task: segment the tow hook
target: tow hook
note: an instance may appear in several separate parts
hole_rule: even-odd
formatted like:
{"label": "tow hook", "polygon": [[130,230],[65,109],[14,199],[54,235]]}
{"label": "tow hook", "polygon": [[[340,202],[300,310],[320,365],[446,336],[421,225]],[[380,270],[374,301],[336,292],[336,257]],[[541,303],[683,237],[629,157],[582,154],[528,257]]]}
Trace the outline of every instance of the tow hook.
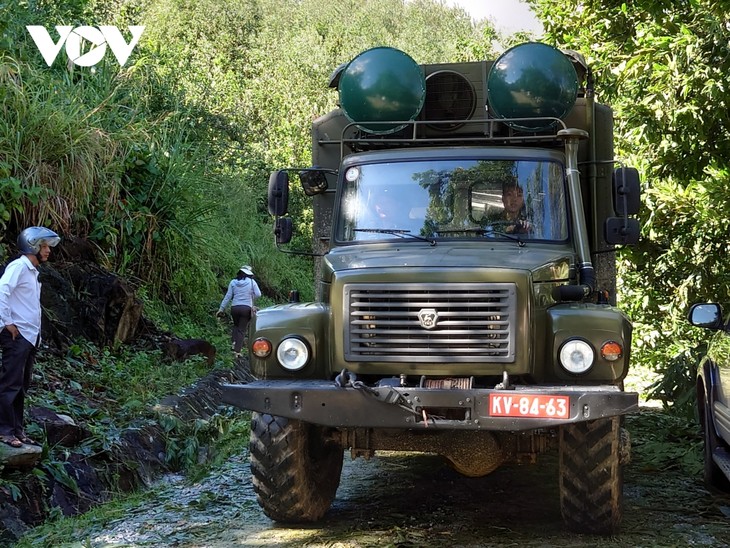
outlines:
{"label": "tow hook", "polygon": [[346,369],[343,369],[336,377],[334,381],[335,385],[340,388],[345,388],[352,385],[357,381],[357,377],[355,373],[350,372]]}
{"label": "tow hook", "polygon": [[366,385],[361,381],[358,381],[355,373],[350,372],[345,368],[336,377],[334,381],[335,385],[340,388],[345,388],[350,387],[357,390],[360,390],[384,403],[396,405],[404,409],[413,414],[417,414],[417,412],[403,395],[392,387],[380,387],[375,389]]}
{"label": "tow hook", "polygon": [[503,371],[503,375],[502,382],[499,383],[495,385],[495,389],[498,390],[514,390],[514,387],[510,385],[509,374],[505,371]]}

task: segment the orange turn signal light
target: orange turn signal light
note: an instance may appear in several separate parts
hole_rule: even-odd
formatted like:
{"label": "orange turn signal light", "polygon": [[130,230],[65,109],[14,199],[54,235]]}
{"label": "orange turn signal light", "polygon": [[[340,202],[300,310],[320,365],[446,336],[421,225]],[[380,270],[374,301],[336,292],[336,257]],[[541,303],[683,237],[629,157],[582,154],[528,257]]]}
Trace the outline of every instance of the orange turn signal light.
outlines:
{"label": "orange turn signal light", "polygon": [[610,361],[615,361],[622,357],[623,351],[622,346],[618,343],[614,341],[606,341],[601,347],[601,355],[605,360]]}
{"label": "orange turn signal light", "polygon": [[270,341],[264,338],[257,338],[252,344],[251,348],[254,355],[260,358],[264,358],[270,355],[272,351],[272,345]]}

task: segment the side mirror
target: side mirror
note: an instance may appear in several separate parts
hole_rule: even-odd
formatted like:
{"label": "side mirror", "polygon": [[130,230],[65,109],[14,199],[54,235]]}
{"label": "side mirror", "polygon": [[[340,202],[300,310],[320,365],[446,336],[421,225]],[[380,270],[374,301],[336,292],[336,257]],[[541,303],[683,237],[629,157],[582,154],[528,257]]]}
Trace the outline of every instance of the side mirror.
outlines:
{"label": "side mirror", "polygon": [[723,324],[722,317],[722,310],[719,304],[712,303],[698,303],[691,306],[688,316],[689,322],[694,326],[712,329],[717,329],[721,328]]}
{"label": "side mirror", "polygon": [[313,196],[325,192],[328,188],[328,183],[324,172],[317,170],[301,170],[299,174],[300,181],[305,194],[308,196]]}
{"label": "side mirror", "polygon": [[274,232],[277,245],[290,243],[292,236],[292,219],[289,217],[278,217],[275,222]]}
{"label": "side mirror", "polygon": [[612,177],[613,183],[613,203],[615,213],[619,216],[627,216],[639,214],[640,204],[640,178],[638,172],[635,168],[620,167],[615,169]]}
{"label": "side mirror", "polygon": [[638,220],[629,218],[610,217],[606,219],[604,226],[604,237],[606,242],[610,244],[625,245],[630,245],[638,243],[640,232],[640,226]]}
{"label": "side mirror", "polygon": [[288,209],[289,179],[287,171],[281,170],[272,172],[269,179],[268,194],[268,210],[271,215],[279,217],[285,215]]}

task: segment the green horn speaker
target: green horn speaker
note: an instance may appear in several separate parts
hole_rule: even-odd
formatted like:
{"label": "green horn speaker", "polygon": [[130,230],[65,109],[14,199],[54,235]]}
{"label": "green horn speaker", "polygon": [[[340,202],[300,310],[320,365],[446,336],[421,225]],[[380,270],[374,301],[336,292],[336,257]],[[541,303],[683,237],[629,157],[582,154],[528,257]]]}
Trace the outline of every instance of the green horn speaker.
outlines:
{"label": "green horn speaker", "polygon": [[[568,57],[557,49],[543,43],[531,42],[515,46],[506,51],[493,63],[487,78],[487,96],[489,108],[497,118],[531,118],[546,117],[563,118],[574,106],[578,91],[578,80],[576,71]],[[530,131],[540,131],[548,128],[556,123],[543,120],[525,120],[515,121],[505,120],[506,124],[514,129]]]}
{"label": "green horn speaker", "polygon": [[422,69],[409,55],[397,49],[388,47],[376,47],[363,52],[353,59],[342,72],[338,87],[341,107],[349,120],[357,124],[359,128],[370,133],[383,134],[397,131],[405,126],[404,122],[412,121],[419,115],[424,103],[426,86]]}

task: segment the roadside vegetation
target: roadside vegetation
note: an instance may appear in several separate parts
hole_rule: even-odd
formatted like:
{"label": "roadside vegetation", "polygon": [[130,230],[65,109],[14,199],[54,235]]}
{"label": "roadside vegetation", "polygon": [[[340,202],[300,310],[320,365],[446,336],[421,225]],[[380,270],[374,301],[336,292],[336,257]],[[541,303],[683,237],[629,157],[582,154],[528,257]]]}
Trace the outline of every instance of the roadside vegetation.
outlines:
{"label": "roadside vegetation", "polygon": [[615,156],[639,168],[643,178],[642,232],[639,244],[621,252],[619,305],[626,310],[634,325],[633,360],[661,376],[655,395],[669,408],[685,415],[692,415],[694,378],[707,332],[691,327],[685,318],[690,305],[701,300],[730,304],[730,256],[726,253],[730,212],[729,178],[730,136],[725,105],[730,97],[725,77],[730,69],[730,30],[726,23],[726,10],[707,0],[678,3],[660,0],[583,2],[572,0],[529,0],[548,32],[549,40],[582,53],[594,71],[597,92],[614,110],[617,141]]}
{"label": "roadside vegetation", "polygon": [[[266,201],[268,174],[274,167],[310,165],[308,124],[337,103],[337,92],[325,86],[332,70],[369,47],[385,45],[401,48],[420,63],[487,59],[529,36],[500,37],[488,21],[474,25],[462,10],[447,7],[437,0],[363,0],[359,2],[312,0],[68,0],[56,2],[0,2],[0,255],[10,258],[18,230],[32,224],[47,225],[65,236],[91,241],[100,265],[128,280],[145,303],[145,316],[178,336],[210,339],[220,352],[216,367],[230,367],[227,328],[212,317],[227,284],[241,263],[252,264],[264,291],[263,305],[286,301],[289,290],[297,290],[305,301],[314,297],[310,260],[276,251]],[[620,251],[619,303],[634,321],[633,360],[650,381],[643,392],[674,415],[633,437],[642,458],[659,466],[680,462],[691,468],[702,461],[694,425],[694,372],[703,352],[702,334],[684,321],[689,304],[702,299],[727,304],[730,293],[728,241],[730,129],[726,106],[730,101],[725,75],[730,72],[730,35],[724,11],[708,0],[678,3],[659,0],[584,2],[573,0],[527,0],[547,28],[544,42],[583,53],[595,73],[597,94],[615,109],[617,134],[616,157],[640,168],[643,177],[642,240],[637,247]],[[102,451],[122,424],[163,420],[151,410],[159,399],[182,389],[210,371],[201,359],[165,366],[158,353],[124,348],[97,348],[80,339],[61,357],[42,356],[29,403],[60,410],[85,423],[94,432],[88,451]],[[69,65],[63,48],[52,67],[46,65],[24,27],[28,25],[115,25],[124,31],[128,25],[145,24],[144,35],[124,68],[109,53],[93,69]],[[199,444],[219,438],[221,456],[247,435],[230,416],[204,425],[168,424],[170,467],[194,470]],[[294,248],[310,248],[312,215],[309,202],[299,189],[292,189],[291,209],[296,222]],[[662,441],[664,436],[684,436],[682,455]],[[43,457],[53,470],[66,456],[52,451]],[[13,476],[3,475],[0,488],[13,492]],[[97,399],[93,407],[79,404],[79,395]]]}

